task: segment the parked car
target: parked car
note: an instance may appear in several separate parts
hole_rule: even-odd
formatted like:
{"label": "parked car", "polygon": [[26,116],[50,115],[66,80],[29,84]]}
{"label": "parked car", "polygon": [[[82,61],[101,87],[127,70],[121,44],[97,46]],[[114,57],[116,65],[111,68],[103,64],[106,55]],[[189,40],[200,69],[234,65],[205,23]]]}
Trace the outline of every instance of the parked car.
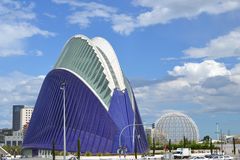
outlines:
{"label": "parked car", "polygon": [[0,160],[11,160],[12,158],[12,156],[11,155],[7,155],[1,158],[3,159]]}
{"label": "parked car", "polygon": [[213,155],[213,156],[208,158],[208,160],[224,160],[224,156],[222,155]]}
{"label": "parked car", "polygon": [[176,159],[189,158],[191,155],[191,148],[176,148],[178,149],[174,152],[173,156],[174,154],[174,159]]}
{"label": "parked car", "polygon": [[78,160],[77,157],[73,156],[71,156],[67,159],[70,160]]}
{"label": "parked car", "polygon": [[234,158],[229,155],[224,155],[224,160],[234,160],[232,159]]}
{"label": "parked car", "polygon": [[168,153],[164,154],[161,158],[161,160],[165,160],[174,159],[174,155],[171,153]]}
{"label": "parked car", "polygon": [[193,156],[195,157],[191,157],[190,160],[207,160],[209,159],[203,156]]}
{"label": "parked car", "polygon": [[147,155],[142,158],[144,160],[157,160],[157,157],[152,155]]}

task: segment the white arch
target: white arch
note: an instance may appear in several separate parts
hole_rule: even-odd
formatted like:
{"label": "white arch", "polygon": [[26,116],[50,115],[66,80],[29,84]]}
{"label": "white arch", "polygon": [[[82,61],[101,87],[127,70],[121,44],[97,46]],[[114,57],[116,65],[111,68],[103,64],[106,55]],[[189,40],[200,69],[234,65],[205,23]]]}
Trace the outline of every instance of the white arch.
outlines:
{"label": "white arch", "polygon": [[112,68],[116,76],[117,80],[119,84],[120,90],[124,90],[126,87],[124,81],[122,70],[121,70],[119,62],[115,52],[110,43],[105,39],[101,37],[96,37],[91,40],[94,42],[96,46],[100,48],[108,59],[112,66]]}
{"label": "white arch", "polygon": [[113,94],[113,92],[116,87],[114,81],[113,76],[104,57],[103,56],[100,52],[98,48],[100,48],[103,53],[108,59],[111,64],[113,70],[116,76],[120,89],[123,90],[126,88],[122,71],[116,55],[112,47],[108,41],[103,38],[99,37],[96,37],[92,39],[92,40],[87,37],[83,35],[79,34],[72,37],[71,39],[74,38],[80,38],[86,40],[90,46],[92,46],[104,69],[104,71],[103,71],[106,76],[106,78],[109,82],[109,87],[111,90],[111,94]]}

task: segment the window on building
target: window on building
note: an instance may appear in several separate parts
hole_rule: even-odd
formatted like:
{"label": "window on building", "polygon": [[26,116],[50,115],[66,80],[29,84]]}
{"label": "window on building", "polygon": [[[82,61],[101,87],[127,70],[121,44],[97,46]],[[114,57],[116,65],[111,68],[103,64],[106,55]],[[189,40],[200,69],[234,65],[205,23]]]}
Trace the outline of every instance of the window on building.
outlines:
{"label": "window on building", "polygon": [[12,146],[16,146],[16,141],[12,141]]}
{"label": "window on building", "polygon": [[6,145],[8,146],[11,146],[11,141],[6,141]]}
{"label": "window on building", "polygon": [[21,146],[22,145],[22,141],[18,141],[18,146]]}

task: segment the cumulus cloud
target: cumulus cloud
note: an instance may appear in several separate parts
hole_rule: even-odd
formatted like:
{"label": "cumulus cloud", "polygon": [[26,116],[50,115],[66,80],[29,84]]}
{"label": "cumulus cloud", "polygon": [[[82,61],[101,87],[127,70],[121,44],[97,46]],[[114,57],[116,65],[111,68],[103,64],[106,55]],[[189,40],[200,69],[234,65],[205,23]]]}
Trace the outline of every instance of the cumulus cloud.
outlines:
{"label": "cumulus cloud", "polygon": [[80,26],[78,27],[84,28],[88,27],[91,23],[91,20],[95,18],[99,18],[105,21],[112,23],[112,26],[113,30],[121,34],[127,35],[131,33],[134,29],[134,18],[125,14],[119,13],[116,8],[112,7],[102,4],[94,2],[84,3],[86,2],[75,1],[57,0],[53,0],[54,3],[59,4],[67,4],[72,7],[72,14],[70,14],[67,18],[67,19],[70,24],[75,24]]}
{"label": "cumulus cloud", "polygon": [[207,60],[200,63],[186,63],[182,66],[175,66],[172,71],[168,71],[169,75],[176,77],[180,77],[181,76],[185,78],[183,79],[188,79],[189,82],[194,82],[198,83],[207,79],[207,78],[219,76],[226,76],[230,74],[230,70],[229,72],[223,63],[219,63],[213,60]]}
{"label": "cumulus cloud", "polygon": [[4,0],[0,2],[0,30],[1,34],[0,41],[0,57],[4,57],[16,55],[22,55],[26,54],[25,47],[26,39],[36,35],[39,35],[47,37],[50,36],[54,36],[54,33],[47,31],[41,29],[36,26],[31,24],[30,22],[36,18],[36,16],[32,10],[35,4],[31,3],[27,5],[18,1],[14,1]]}
{"label": "cumulus cloud", "polygon": [[175,110],[181,104],[190,104],[192,108],[186,109],[190,111],[194,110],[198,112],[240,112],[239,102],[240,92],[240,64],[237,65],[231,69],[227,69],[223,63],[220,63],[213,60],[206,60],[200,63],[185,63],[184,65],[175,67],[167,73],[175,78],[150,85],[141,86],[134,88],[135,94],[139,104],[142,108],[147,108],[150,110],[159,110],[159,106],[163,104],[172,104],[166,107],[173,107]]}
{"label": "cumulus cloud", "polygon": [[173,20],[181,18],[191,19],[200,15],[204,13],[211,15],[215,15],[235,10],[240,8],[240,1],[236,0],[227,0],[229,1],[221,0],[210,0],[206,1],[198,0],[193,1],[189,0],[170,0],[133,0],[134,6],[144,8],[144,11],[138,14],[134,15],[127,13],[122,13],[113,7],[93,2],[86,3],[74,0],[70,1],[64,0],[54,0],[52,1],[58,4],[67,4],[74,8],[72,14],[68,18],[69,22],[73,24],[77,24],[82,27],[87,27],[90,23],[92,18],[101,18],[106,21],[109,21],[112,25],[113,30],[121,34],[127,35],[134,31],[137,28],[141,28],[159,24],[165,24],[170,22]]}
{"label": "cumulus cloud", "polygon": [[108,20],[112,15],[116,13],[116,9],[112,7],[107,6],[99,3],[94,2],[84,3],[86,2],[75,1],[57,0],[53,0],[54,3],[61,4],[67,4],[72,7],[73,13],[67,17],[68,21],[72,24],[76,24],[80,26],[81,27],[87,27],[91,22],[91,18],[97,18],[95,17],[101,18],[105,18],[103,19]]}
{"label": "cumulus cloud", "polygon": [[1,86],[0,91],[0,100],[1,98],[0,105],[0,118],[1,120],[0,127],[12,127],[8,125],[11,124],[11,117],[8,116],[12,114],[12,105],[17,104],[22,104],[32,106],[34,106],[36,99],[40,89],[42,83],[45,77],[45,76],[42,75],[38,76],[32,76],[24,74],[20,72],[12,72],[7,75],[3,76],[0,76],[0,82]]}
{"label": "cumulus cloud", "polygon": [[227,34],[216,38],[207,43],[205,47],[201,48],[198,48],[192,47],[183,51],[184,52],[186,56],[193,58],[205,58],[205,57],[214,59],[226,57],[239,57],[240,55],[240,43],[239,45],[240,37],[240,28],[238,28],[234,30]]}
{"label": "cumulus cloud", "polygon": [[234,10],[240,8],[240,2],[237,0],[232,0],[228,1],[222,0],[211,0],[207,1],[197,0],[193,1],[189,0],[170,0],[172,1],[166,0],[134,0],[134,4],[142,7],[146,7],[150,9],[151,10],[144,13],[142,13],[137,17],[140,26],[147,26],[156,24],[161,23],[163,24],[175,19],[181,18],[185,18],[190,19],[203,13],[211,14],[215,14],[214,15],[223,13]]}

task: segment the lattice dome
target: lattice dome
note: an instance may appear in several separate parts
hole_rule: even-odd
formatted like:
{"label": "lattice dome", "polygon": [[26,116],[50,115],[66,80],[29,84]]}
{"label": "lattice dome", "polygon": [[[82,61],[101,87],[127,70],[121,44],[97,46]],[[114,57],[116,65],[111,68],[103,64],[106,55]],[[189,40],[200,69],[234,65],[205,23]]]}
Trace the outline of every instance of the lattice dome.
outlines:
{"label": "lattice dome", "polygon": [[174,143],[180,142],[183,138],[185,135],[185,138],[189,140],[193,140],[198,141],[199,139],[199,131],[197,126],[195,122],[188,116],[180,112],[173,111],[175,112],[170,112],[166,113],[160,117],[160,119],[156,122],[156,126],[154,134],[154,136],[156,140],[164,143],[170,139]]}

